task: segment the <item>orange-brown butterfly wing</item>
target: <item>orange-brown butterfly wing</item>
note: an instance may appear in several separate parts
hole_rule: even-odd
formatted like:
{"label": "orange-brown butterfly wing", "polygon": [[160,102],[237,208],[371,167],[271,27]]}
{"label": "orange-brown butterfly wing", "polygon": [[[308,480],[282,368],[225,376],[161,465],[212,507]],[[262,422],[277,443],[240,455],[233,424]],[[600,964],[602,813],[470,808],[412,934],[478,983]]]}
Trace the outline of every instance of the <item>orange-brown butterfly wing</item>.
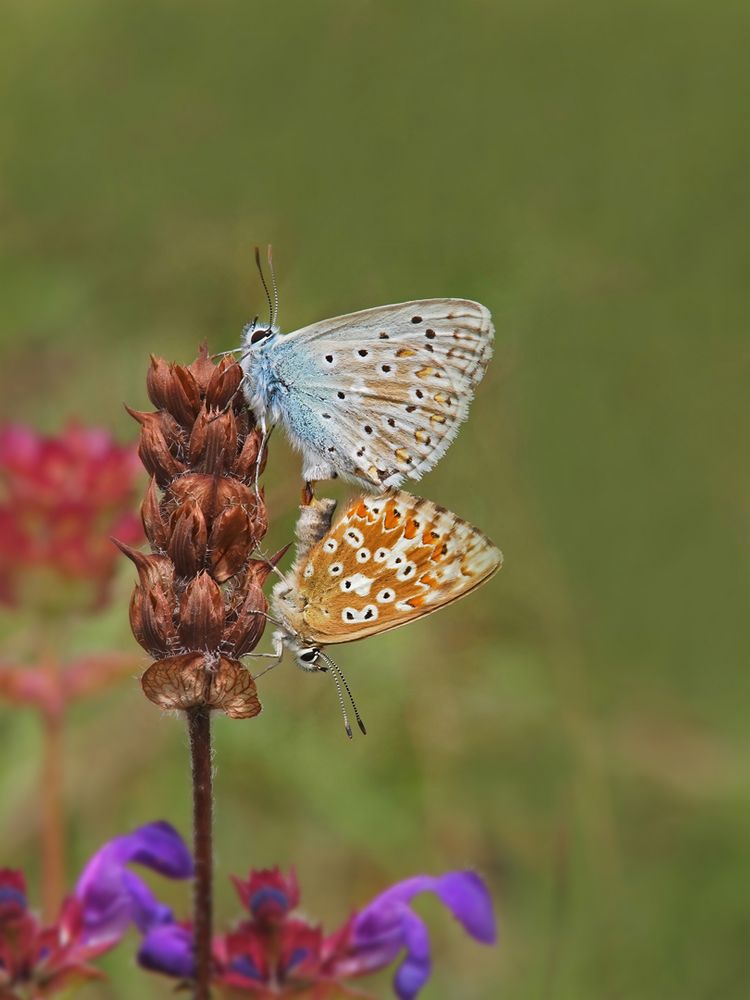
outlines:
{"label": "orange-brown butterfly wing", "polygon": [[377,496],[353,498],[336,524],[309,552],[297,567],[293,586],[301,611],[298,629],[310,641],[321,645],[347,642],[388,631],[447,606],[489,579],[502,566],[502,554],[485,535],[446,509],[404,492],[391,491]]}

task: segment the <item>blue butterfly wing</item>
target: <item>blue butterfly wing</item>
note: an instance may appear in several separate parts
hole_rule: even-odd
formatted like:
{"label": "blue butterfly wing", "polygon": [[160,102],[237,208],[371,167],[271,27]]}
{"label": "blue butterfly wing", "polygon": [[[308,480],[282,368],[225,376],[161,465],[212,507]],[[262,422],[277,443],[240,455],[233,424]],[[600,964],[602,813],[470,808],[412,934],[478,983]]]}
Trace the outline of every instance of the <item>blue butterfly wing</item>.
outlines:
{"label": "blue butterfly wing", "polygon": [[493,329],[489,312],[478,303],[455,298],[416,301],[366,310],[311,325],[286,336],[273,336],[259,346],[243,364],[250,383],[247,397],[254,409],[264,408],[272,421],[281,423],[304,459],[303,476],[310,481],[339,475],[376,487],[397,486],[405,479],[418,479],[442,457],[466,417],[475,386],[482,378],[492,352]]}

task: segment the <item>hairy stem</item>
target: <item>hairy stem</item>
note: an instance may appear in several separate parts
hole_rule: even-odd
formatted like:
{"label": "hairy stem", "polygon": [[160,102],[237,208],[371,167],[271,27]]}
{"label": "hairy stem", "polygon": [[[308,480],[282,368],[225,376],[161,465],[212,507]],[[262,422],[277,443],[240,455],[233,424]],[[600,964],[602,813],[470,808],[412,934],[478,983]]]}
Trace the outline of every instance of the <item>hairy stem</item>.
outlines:
{"label": "hairy stem", "polygon": [[196,971],[193,1000],[211,1000],[213,884],[212,811],[213,807],[210,709],[204,706],[187,709],[192,769],[193,801],[194,854],[195,866],[193,924]]}
{"label": "hairy stem", "polygon": [[42,715],[43,733],[43,754],[41,776],[42,831],[42,884],[43,906],[45,919],[50,922],[56,921],[64,890],[64,823],[62,799],[62,779],[63,722],[62,713],[45,711]]}

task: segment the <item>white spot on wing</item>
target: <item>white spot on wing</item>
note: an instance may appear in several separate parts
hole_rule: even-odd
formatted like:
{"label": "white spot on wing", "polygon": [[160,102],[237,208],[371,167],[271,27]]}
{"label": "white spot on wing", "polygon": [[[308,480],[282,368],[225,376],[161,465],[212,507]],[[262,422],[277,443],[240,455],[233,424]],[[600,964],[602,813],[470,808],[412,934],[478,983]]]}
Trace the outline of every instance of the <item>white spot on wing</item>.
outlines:
{"label": "white spot on wing", "polygon": [[368,596],[373,583],[372,579],[362,574],[358,573],[350,576],[342,580],[339,585],[341,590],[347,593],[351,592],[363,597]]}
{"label": "white spot on wing", "polygon": [[358,548],[363,545],[364,537],[362,532],[355,528],[349,527],[344,534],[344,540],[352,547]]}

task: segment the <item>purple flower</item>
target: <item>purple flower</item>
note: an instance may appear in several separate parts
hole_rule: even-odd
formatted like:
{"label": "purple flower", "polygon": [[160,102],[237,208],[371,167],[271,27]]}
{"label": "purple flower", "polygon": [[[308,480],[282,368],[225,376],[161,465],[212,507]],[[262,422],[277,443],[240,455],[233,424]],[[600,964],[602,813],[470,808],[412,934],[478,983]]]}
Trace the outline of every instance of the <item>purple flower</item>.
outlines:
{"label": "purple flower", "polygon": [[394,975],[394,989],[400,1000],[413,1000],[430,976],[431,966],[429,934],[426,924],[410,907],[411,900],[420,893],[429,891],[435,894],[471,936],[484,944],[494,944],[496,940],[496,927],[491,898],[483,880],[473,871],[456,871],[439,877],[417,876],[398,883],[378,896],[353,918],[347,953],[335,962],[337,975],[359,975],[388,966],[404,949],[407,954]]}
{"label": "purple flower", "polygon": [[[300,897],[294,872],[286,879],[277,868],[251,872],[247,881],[234,880],[238,893],[251,916],[214,940],[215,984],[230,990],[263,998],[305,994],[320,1000],[340,995],[348,980],[370,974],[391,964],[403,952],[407,953],[395,973],[394,988],[399,1000],[413,1000],[429,977],[431,968],[429,936],[425,923],[409,906],[415,895],[433,891],[471,936],[488,945],[496,941],[495,920],[489,893],[482,879],[472,871],[451,872],[439,877],[417,876],[392,886],[326,938],[318,925],[293,913]],[[138,957],[141,966],[181,979],[188,979],[194,974],[191,925],[174,922],[155,923],[145,935]]]}
{"label": "purple flower", "polygon": [[167,822],[159,821],[140,827],[132,833],[114,838],[102,847],[89,861],[78,880],[74,895],[83,907],[82,936],[88,945],[108,947],[120,938],[132,921],[143,934],[155,926],[174,920],[171,910],[159,902],[146,884],[126,867],[129,863],[138,863],[169,878],[184,879],[193,875],[193,859],[181,836]]}
{"label": "purple flower", "polygon": [[125,866],[135,862],[171,878],[187,878],[193,874],[192,859],[182,839],[168,823],[158,822],[143,826],[129,834],[118,837],[104,845],[88,862],[72,895],[65,900],[56,924],[45,928],[27,907],[24,878],[19,872],[0,870],[0,992],[4,1000],[29,995],[48,997],[68,989],[77,982],[100,974],[89,963],[91,959],[116,945],[133,922],[143,933],[173,919],[171,911],[157,900],[143,881]]}
{"label": "purple flower", "polygon": [[178,979],[190,979],[194,974],[195,965],[193,949],[192,931],[190,926],[173,922],[160,924],[147,931],[137,956],[139,964],[150,971],[160,972]]}

